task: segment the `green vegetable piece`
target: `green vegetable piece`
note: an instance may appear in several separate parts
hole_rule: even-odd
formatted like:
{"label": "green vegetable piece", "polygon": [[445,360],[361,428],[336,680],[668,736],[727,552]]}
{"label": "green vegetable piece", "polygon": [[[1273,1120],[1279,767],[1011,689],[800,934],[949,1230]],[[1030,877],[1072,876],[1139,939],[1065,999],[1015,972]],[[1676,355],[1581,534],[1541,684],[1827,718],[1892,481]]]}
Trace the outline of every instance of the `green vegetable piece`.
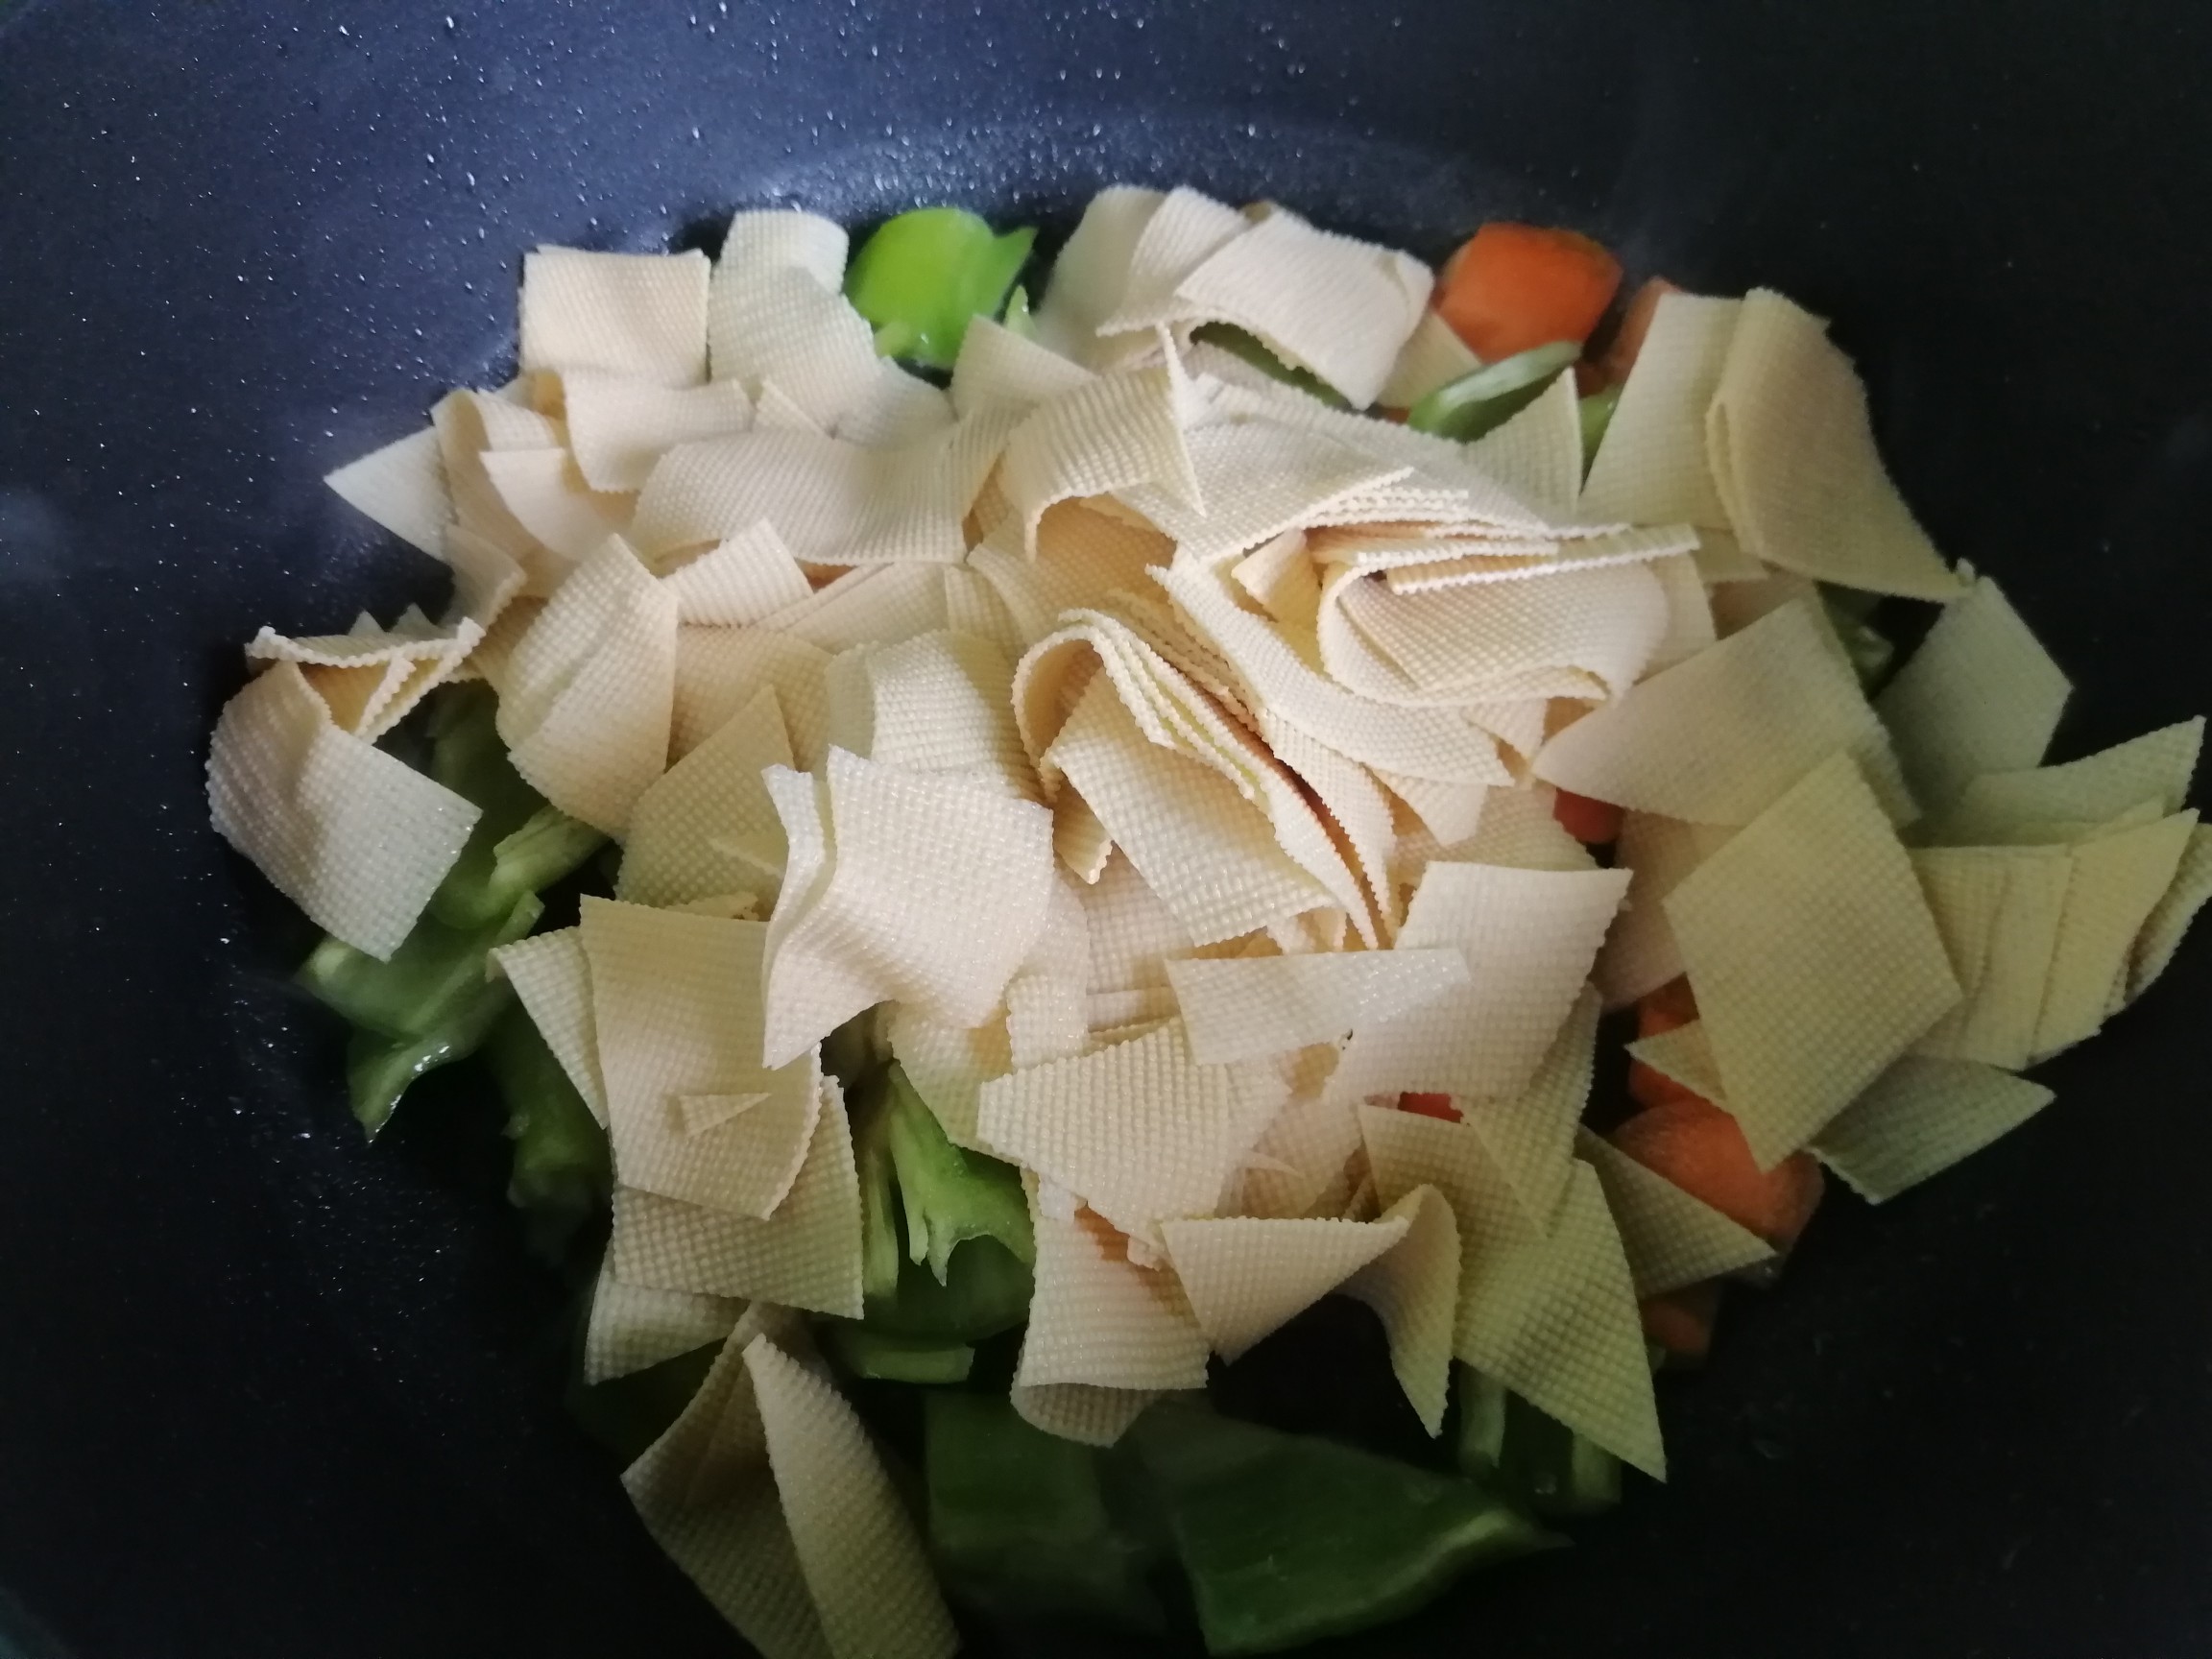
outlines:
{"label": "green vegetable piece", "polygon": [[1038,335],[1026,286],[1017,284],[1008,298],[1001,322],[1008,331],[1024,340],[1035,341]]}
{"label": "green vegetable piece", "polygon": [[971,317],[997,316],[1028,255],[1037,231],[1031,227],[998,235],[980,217],[954,206],[921,208],[895,216],[877,229],[856,252],[846,274],[846,296],[876,329],[878,353],[947,370],[955,360]]}
{"label": "green vegetable piece", "polygon": [[460,932],[425,915],[388,962],[380,962],[333,938],[325,938],[299,972],[299,982],[355,1026],[348,1050],[349,1089],[353,1114],[370,1137],[377,1133],[412,1082],[426,1072],[473,1053],[514,998],[511,986],[486,976],[485,960],[488,950],[527,935],[543,909],[535,895],[525,894],[508,915],[490,927]]}
{"label": "green vegetable piece", "polygon": [[497,695],[487,683],[476,682],[442,686],[431,694],[424,707],[429,751],[426,769],[435,780],[490,811],[497,811],[512,824],[526,816],[542,800],[509,764],[507,746],[496,731]]}
{"label": "green vegetable piece", "polygon": [[889,323],[875,330],[872,343],[878,357],[893,359],[902,358],[919,362],[917,354],[921,349],[921,334],[911,324],[902,320]]}
{"label": "green vegetable piece", "polygon": [[1580,347],[1574,342],[1554,342],[1490,363],[1429,394],[1409,410],[1406,423],[1414,430],[1468,443],[1488,433],[1534,401],[1556,376],[1579,358]]}
{"label": "green vegetable piece", "polygon": [[1293,1435],[1213,1415],[1201,1407],[1169,1401],[1149,1410],[1132,1431],[1139,1454],[1164,1499],[1180,1558],[1189,1575],[1206,1645],[1213,1654],[1263,1653],[1396,1620],[1424,1604],[1467,1571],[1561,1543],[1517,1508],[1476,1483],[1407,1465],[1325,1439]]}
{"label": "green vegetable piece", "polygon": [[952,1256],[947,1282],[941,1285],[926,1266],[902,1261],[893,1293],[886,1297],[864,1299],[865,1321],[870,1328],[891,1334],[946,1342],[976,1342],[1022,1325],[1026,1319],[1034,1283],[1031,1270],[995,1238],[976,1238],[967,1243]]}
{"label": "green vegetable piece", "polygon": [[609,839],[601,831],[547,804],[540,806],[519,828],[493,845],[491,869],[477,911],[497,913],[501,906],[527,894],[541,893],[583,865]]}
{"label": "green vegetable piece", "polygon": [[373,1137],[417,1077],[475,1051],[513,999],[509,987],[487,981],[486,953],[531,932],[543,913],[538,891],[569,874],[607,840],[603,834],[547,805],[514,770],[494,725],[496,700],[485,686],[472,685],[441,688],[430,701],[427,719],[427,770],[434,779],[477,805],[482,813],[460,855],[405,941],[388,961],[379,962],[333,938],[325,938],[299,972],[300,983],[357,1028],[348,1047],[349,1087],[354,1115]]}
{"label": "green vegetable piece", "polygon": [[1505,1465],[1513,1392],[1499,1381],[1470,1366],[1462,1364],[1454,1367],[1455,1393],[1457,1407],[1457,1432],[1455,1450],[1456,1466],[1468,1478],[1486,1484],[1498,1484]]}
{"label": "green vegetable piece", "polygon": [[1896,653],[1895,644],[1873,625],[1871,618],[1882,595],[1822,583],[1819,589],[1826,615],[1864,688],[1870,692],[1885,680],[1894,663]]}
{"label": "green vegetable piece", "polygon": [[392,1038],[421,1038],[449,1025],[481,998],[486,986],[486,952],[528,934],[543,911],[536,895],[526,894],[491,924],[458,929],[425,915],[388,961],[379,961],[330,936],[322,941],[300,970],[297,978],[315,997],[357,1027]]}
{"label": "green vegetable piece", "polygon": [[1572,1518],[1596,1514],[1618,1505],[1622,1493],[1621,1464],[1616,1456],[1561,1424],[1481,1371],[1462,1365],[1455,1368],[1458,1430],[1455,1451],[1457,1466],[1469,1479],[1545,1518]]}
{"label": "green vegetable piece", "polygon": [[484,995],[442,1025],[421,1037],[389,1039],[357,1027],[349,1038],[347,1070],[350,1110],[368,1137],[375,1137],[411,1085],[424,1073],[473,1054],[513,999],[512,988],[503,982],[486,987]]}
{"label": "green vegetable piece", "polygon": [[954,1247],[971,1238],[994,1238],[1025,1266],[1035,1263],[1035,1242],[1025,1196],[1014,1166],[952,1145],[936,1117],[912,1087],[902,1068],[895,1064],[887,1071],[888,1091],[882,1106],[889,1150],[902,1201],[908,1257],[916,1262],[926,1262],[939,1284],[945,1284]]}
{"label": "green vegetable piece", "polygon": [[943,1582],[952,1596],[982,1610],[1006,1615],[1054,1614],[1097,1619],[1156,1635],[1166,1629],[1165,1610],[1148,1580],[1160,1558],[1156,1545],[1118,1517],[1110,1455],[1045,1432],[1022,1421],[1004,1397],[939,1391],[926,1401],[925,1438],[928,1541]]}
{"label": "green vegetable piece", "polygon": [[1598,1514],[1618,1506],[1622,1496],[1622,1465],[1620,1459],[1581,1434],[1570,1431],[1565,1466],[1559,1483],[1550,1491],[1537,1493],[1535,1500],[1538,1514],[1567,1518]]}
{"label": "green vegetable piece", "polygon": [[[863,1294],[866,1325],[880,1334],[949,1344],[975,1342],[1023,1323],[1033,1285],[1034,1241],[1018,1176],[1010,1166],[950,1146],[931,1114],[894,1066],[856,1096],[854,1143],[863,1209]],[[909,1252],[908,1236],[921,1244]]]}
{"label": "green vegetable piece", "polygon": [[1622,387],[1615,384],[1578,399],[1577,409],[1584,470],[1586,475],[1609,427],[1621,400]]}
{"label": "green vegetable piece", "polygon": [[899,1199],[889,1142],[889,1121],[879,1094],[873,1101],[854,1094],[854,1151],[862,1207],[862,1286],[865,1304],[889,1303],[898,1293],[903,1256],[898,1227]]}
{"label": "green vegetable piece", "polygon": [[496,697],[484,685],[442,687],[431,708],[429,775],[479,807],[482,812],[461,854],[430,901],[428,916],[455,928],[478,928],[509,913],[523,894],[541,891],[581,866],[607,837],[547,804],[515,770],[495,728]]}
{"label": "green vegetable piece", "polygon": [[589,1385],[576,1374],[565,1397],[568,1410],[592,1437],[608,1448],[621,1466],[628,1467],[668,1429],[697,1393],[722,1346],[714,1341],[639,1371]]}
{"label": "green vegetable piece", "polygon": [[608,1139],[525,1010],[512,1004],[491,1031],[485,1053],[509,1112],[504,1131],[515,1146],[508,1200],[522,1213],[531,1248],[542,1257],[557,1263],[579,1228],[610,1200],[613,1173]]}
{"label": "green vegetable piece", "polygon": [[833,1358],[854,1377],[921,1384],[955,1384],[967,1381],[975,1357],[972,1345],[886,1334],[858,1323],[826,1319],[815,1328]]}
{"label": "green vegetable piece", "polygon": [[1622,1488],[1621,1468],[1618,1458],[1515,1395],[1509,1406],[1510,1424],[1504,1466],[1499,1478],[1501,1490],[1541,1517],[1561,1519],[1584,1517],[1605,1511],[1619,1504]]}
{"label": "green vegetable piece", "polygon": [[1349,401],[1311,372],[1289,365],[1277,356],[1262,340],[1244,329],[1223,323],[1202,325],[1193,332],[1193,340],[1216,347],[1281,383],[1293,387],[1338,410],[1351,410]]}

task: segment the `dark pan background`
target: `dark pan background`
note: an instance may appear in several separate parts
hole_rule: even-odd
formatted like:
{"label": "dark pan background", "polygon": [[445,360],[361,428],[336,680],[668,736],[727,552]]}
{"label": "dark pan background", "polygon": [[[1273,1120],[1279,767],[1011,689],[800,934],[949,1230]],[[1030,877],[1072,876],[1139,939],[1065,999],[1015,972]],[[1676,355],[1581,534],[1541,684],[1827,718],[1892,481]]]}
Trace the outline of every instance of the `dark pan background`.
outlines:
{"label": "dark pan background", "polygon": [[[628,250],[701,235],[734,205],[792,202],[857,221],[939,199],[1058,221],[1105,181],[1194,182],[1232,199],[1262,194],[1433,254],[1486,214],[1570,221],[1692,285],[1773,284],[1830,313],[1865,368],[1895,470],[1945,548],[2001,575],[2084,686],[2060,743],[2069,755],[2205,708],[2212,584],[2209,9],[2198,4],[1512,0],[753,5],[17,0],[0,13],[0,1583],[83,1659],[545,1659],[731,1655],[739,1647],[634,1525],[612,1471],[547,1393],[539,1333],[554,1305],[503,1214],[491,1118],[448,1090],[410,1113],[484,1116],[481,1156],[402,1125],[372,1151],[344,1113],[330,1026],[283,991],[265,891],[205,828],[203,733],[256,625],[318,631],[439,589],[429,564],[353,518],[317,481],[329,467],[412,428],[442,388],[505,373],[518,254],[539,240]],[[1562,1555],[1480,1580],[1364,1652],[1726,1659],[2170,1656],[2212,1648],[2212,1258],[2202,1035],[2212,949],[2200,949],[2102,1042],[2047,1069],[2061,1104],[1986,1157],[1878,1214],[1838,1198],[1772,1298],[1739,1298],[1709,1373],[1664,1390],[1675,1474]]]}

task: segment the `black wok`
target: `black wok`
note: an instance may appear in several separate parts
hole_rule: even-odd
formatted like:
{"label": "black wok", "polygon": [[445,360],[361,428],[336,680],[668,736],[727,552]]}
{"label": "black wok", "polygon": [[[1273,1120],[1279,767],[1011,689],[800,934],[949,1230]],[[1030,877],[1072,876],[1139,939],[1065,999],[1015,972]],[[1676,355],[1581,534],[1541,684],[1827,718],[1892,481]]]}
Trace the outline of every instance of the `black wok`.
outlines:
{"label": "black wok", "polygon": [[[782,4],[0,2],[0,1628],[38,1626],[82,1659],[333,1659],[732,1655],[739,1647],[634,1524],[609,1463],[564,1417],[541,1334],[557,1303],[498,1200],[502,1151],[487,1109],[461,1091],[426,1094],[402,1118],[475,1123],[473,1137],[399,1125],[371,1149],[344,1113],[330,1025],[286,992],[257,887],[207,830],[200,781],[205,726],[255,625],[312,631],[437,591],[428,564],[352,517],[317,481],[329,467],[411,427],[445,385],[503,373],[518,252],[541,240],[639,250],[700,234],[735,205],[790,200],[856,222],[929,200],[1055,221],[1113,179],[1280,196],[1320,220],[1436,252],[1485,215],[1573,222],[1692,286],[1777,285],[1839,320],[1905,489],[1947,550],[1999,573],[2083,686],[2060,744],[2076,753],[2203,708],[2212,592],[2212,223],[2206,217],[2212,9],[2172,4],[1601,4],[1595,0],[888,5],[869,0]],[[1981,1160],[1878,1213],[1834,1200],[1773,1296],[1739,1302],[1708,1373],[1664,1390],[1675,1479],[1584,1532],[1582,1549],[1476,1580],[1405,1628],[1343,1651],[1600,1656],[2166,1656],[2212,1650],[2212,1230],[2204,1219],[2206,950],[2101,1042],[2046,1069],[2060,1105]]]}

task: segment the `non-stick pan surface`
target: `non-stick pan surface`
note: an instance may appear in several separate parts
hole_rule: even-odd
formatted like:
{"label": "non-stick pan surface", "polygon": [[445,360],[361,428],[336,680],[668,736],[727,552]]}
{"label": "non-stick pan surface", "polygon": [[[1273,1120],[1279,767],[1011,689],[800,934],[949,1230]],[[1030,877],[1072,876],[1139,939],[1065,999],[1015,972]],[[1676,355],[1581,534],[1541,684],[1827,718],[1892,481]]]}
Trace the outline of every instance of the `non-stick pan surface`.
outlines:
{"label": "non-stick pan surface", "polygon": [[[34,1619],[83,1659],[726,1656],[739,1647],[632,1522],[613,1471],[560,1412],[540,1334],[556,1303],[499,1204],[499,1148],[485,1108],[450,1089],[407,1113],[476,1120],[474,1139],[400,1126],[370,1149],[344,1113],[330,1024],[287,993],[265,889],[208,831],[200,785],[205,726],[255,625],[314,631],[437,590],[428,564],[355,520],[317,482],[330,466],[411,428],[445,385],[504,373],[518,253],[541,240],[631,250],[701,235],[734,205],[791,201],[856,221],[929,200],[1056,220],[1115,179],[1279,196],[1324,221],[1436,252],[1486,214],[1573,222],[1692,286],[1777,285],[1830,314],[1865,367],[1895,469],[1945,548],[2002,575],[2083,686],[2061,744],[2075,753],[2204,707],[2212,604],[2209,11],[2200,5],[1397,0],[642,4],[0,0],[0,1627]],[[2212,1648],[2212,1242],[2203,1034],[2211,949],[2098,1044],[2047,1069],[2060,1105],[1982,1160],[1877,1214],[1836,1198],[1772,1297],[1739,1299],[1709,1372],[1663,1390],[1675,1478],[1585,1532],[1582,1549],[1477,1580],[1406,1627],[1343,1652],[1731,1658],[2181,1655]],[[1033,1652],[1125,1651],[1061,1632]]]}

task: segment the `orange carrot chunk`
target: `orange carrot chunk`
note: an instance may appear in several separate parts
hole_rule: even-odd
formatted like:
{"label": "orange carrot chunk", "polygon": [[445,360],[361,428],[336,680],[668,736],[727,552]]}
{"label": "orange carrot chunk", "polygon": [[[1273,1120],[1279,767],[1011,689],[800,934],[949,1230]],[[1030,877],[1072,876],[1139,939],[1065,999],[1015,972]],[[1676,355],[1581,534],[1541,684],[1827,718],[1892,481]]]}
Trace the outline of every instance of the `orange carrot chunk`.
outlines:
{"label": "orange carrot chunk", "polygon": [[[1685,974],[1646,995],[1637,1004],[1639,1039],[1664,1034],[1699,1018],[1693,988]],[[1694,1091],[1641,1060],[1632,1059],[1627,1079],[1628,1094],[1640,1105],[1647,1108],[1672,1104],[1690,1103],[1710,1108],[1712,1103]]]}
{"label": "orange carrot chunk", "polygon": [[1719,1108],[1695,1097],[1647,1108],[1628,1118],[1610,1137],[1618,1149],[1783,1250],[1799,1236],[1820,1199],[1824,1183],[1818,1165],[1808,1153],[1794,1154],[1771,1170],[1761,1170],[1735,1118]]}
{"label": "orange carrot chunk", "polygon": [[1623,809],[1614,805],[1561,789],[1554,794],[1553,815],[1557,823],[1578,841],[1589,846],[1606,845],[1617,839],[1622,828]]}
{"label": "orange carrot chunk", "polygon": [[1641,1304],[1643,1330],[1647,1339],[1663,1348],[1671,1358],[1692,1363],[1704,1361],[1709,1353],[1719,1304],[1720,1286],[1716,1282],[1709,1281],[1668,1293],[1645,1299]]}
{"label": "orange carrot chunk", "polygon": [[1690,981],[1686,975],[1680,976],[1641,998],[1638,1004],[1638,1037],[1646,1038],[1671,1031],[1698,1019],[1698,1010]]}
{"label": "orange carrot chunk", "polygon": [[1452,1096],[1447,1093],[1407,1092],[1400,1094],[1399,1106],[1402,1111],[1453,1122],[1462,1121],[1462,1115],[1452,1103]]}
{"label": "orange carrot chunk", "polygon": [[1609,345],[1598,361],[1605,384],[1619,384],[1626,379],[1647,336],[1661,300],[1668,295],[1684,292],[1677,285],[1661,276],[1650,277],[1642,285],[1630,301]]}
{"label": "orange carrot chunk", "polygon": [[1436,310],[1468,348],[1488,363],[1554,342],[1586,342],[1612,301],[1621,280],[1621,265],[1602,246],[1576,232],[1495,221],[1480,228],[1445,266],[1436,290]]}
{"label": "orange carrot chunk", "polygon": [[1630,1095],[1640,1106],[1648,1108],[1687,1102],[1710,1106],[1710,1102],[1691,1089],[1640,1060],[1631,1059],[1626,1087]]}

